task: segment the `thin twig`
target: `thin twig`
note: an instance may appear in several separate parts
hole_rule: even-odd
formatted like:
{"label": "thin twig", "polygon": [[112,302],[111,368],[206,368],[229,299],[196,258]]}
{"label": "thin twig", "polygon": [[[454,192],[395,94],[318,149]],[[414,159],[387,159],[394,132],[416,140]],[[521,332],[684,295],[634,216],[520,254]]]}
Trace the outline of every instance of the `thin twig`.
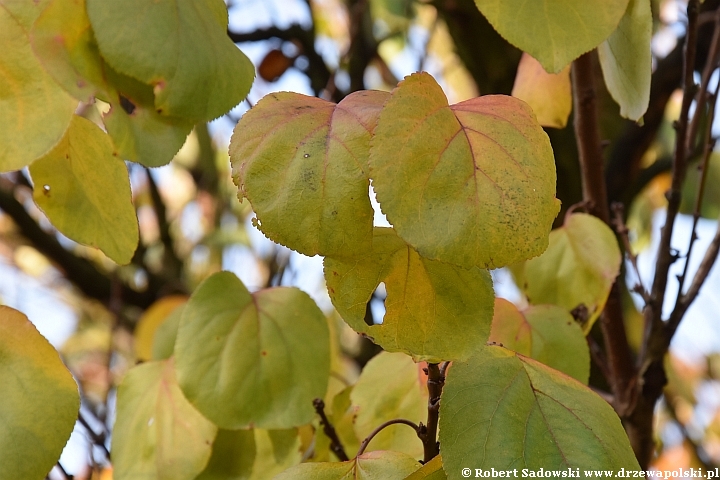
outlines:
{"label": "thin twig", "polygon": [[334,427],[327,417],[324,410],[325,405],[322,399],[317,398],[313,400],[313,405],[321,420],[321,424],[323,427],[323,431],[327,437],[331,440],[330,448],[340,461],[348,461],[349,459],[337,434]]}
{"label": "thin twig", "polygon": [[94,445],[99,447],[103,451],[106,456],[109,461],[110,459],[110,453],[105,444],[105,434],[97,434],[84,417],[82,412],[78,411],[78,420],[81,425],[85,428]]}
{"label": "thin twig", "polygon": [[628,236],[629,230],[624,221],[624,205],[618,202],[614,202],[611,207],[613,214],[613,220],[612,222],[623,243],[624,248],[637,278],[637,282],[633,289],[633,291],[639,294],[643,299],[646,304],[649,299],[649,294],[642,283],[641,277],[637,261],[637,256],[633,253]]}
{"label": "thin twig", "polygon": [[61,473],[64,477],[65,479],[69,480],[73,480],[74,476],[67,473],[67,472],[64,468],[60,463],[59,461],[58,461],[55,466]]}
{"label": "thin twig", "polygon": [[[423,370],[428,377],[427,386],[429,395],[428,400],[428,408],[427,425],[420,424],[417,433],[419,438],[422,440],[424,448],[424,458],[423,463],[426,463],[439,454],[439,445],[437,441],[437,435],[441,395],[445,381],[444,371],[439,368],[438,364],[434,363],[428,363],[428,367]],[[447,361],[444,366],[447,370]]]}
{"label": "thin twig", "polygon": [[407,425],[414,429],[416,433],[420,431],[420,426],[409,420],[403,419],[392,419],[381,424],[368,435],[363,441],[360,446],[356,457],[362,455],[373,438],[380,432],[387,427],[396,424],[402,424]]}

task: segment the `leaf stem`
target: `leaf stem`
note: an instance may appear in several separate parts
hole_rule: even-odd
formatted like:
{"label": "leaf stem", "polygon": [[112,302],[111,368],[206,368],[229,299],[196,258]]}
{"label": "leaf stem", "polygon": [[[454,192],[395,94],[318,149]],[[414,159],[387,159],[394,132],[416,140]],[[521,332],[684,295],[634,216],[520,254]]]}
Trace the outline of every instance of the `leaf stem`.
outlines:
{"label": "leaf stem", "polygon": [[384,429],[389,426],[396,424],[404,424],[409,426],[413,428],[416,433],[420,431],[420,426],[409,420],[405,419],[392,419],[381,424],[368,435],[363,441],[360,446],[356,457],[362,455],[373,438]]}
{"label": "leaf stem", "polygon": [[327,437],[331,440],[330,448],[340,461],[348,461],[349,459],[340,440],[334,427],[327,417],[324,410],[325,404],[322,399],[317,398],[313,400],[313,405],[317,413],[320,417],[323,428],[323,431]]}

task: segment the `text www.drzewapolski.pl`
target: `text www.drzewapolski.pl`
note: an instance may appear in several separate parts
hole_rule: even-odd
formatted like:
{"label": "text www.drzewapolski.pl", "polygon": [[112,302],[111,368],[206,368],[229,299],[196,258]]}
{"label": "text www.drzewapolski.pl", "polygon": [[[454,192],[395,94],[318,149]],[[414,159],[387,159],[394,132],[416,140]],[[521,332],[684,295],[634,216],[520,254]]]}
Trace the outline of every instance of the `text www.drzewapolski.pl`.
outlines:
{"label": "text www.drzewapolski.pl", "polygon": [[667,480],[673,478],[700,478],[708,480],[715,479],[720,480],[720,468],[704,470],[700,468],[665,470],[656,470],[638,471],[622,469],[618,471],[608,470],[585,470],[578,468],[569,468],[561,470],[548,470],[541,468],[536,470],[528,469],[513,469],[507,470],[462,468],[461,475],[466,478],[644,478],[660,480]]}

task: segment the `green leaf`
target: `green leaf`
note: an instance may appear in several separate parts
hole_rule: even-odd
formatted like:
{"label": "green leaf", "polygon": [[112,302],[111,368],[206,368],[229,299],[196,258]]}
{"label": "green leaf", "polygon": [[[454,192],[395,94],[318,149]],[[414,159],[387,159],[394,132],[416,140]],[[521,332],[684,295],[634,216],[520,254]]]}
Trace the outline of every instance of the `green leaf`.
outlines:
{"label": "green leaf", "polygon": [[300,439],[296,428],[283,430],[270,430],[254,429],[256,448],[256,456],[251,477],[251,480],[265,480],[273,477],[277,474],[301,462],[300,443]]}
{"label": "green leaf", "polygon": [[[381,352],[367,363],[362,372],[350,395],[355,414],[354,427],[357,438],[362,441],[379,425],[389,420],[403,418],[418,423],[427,418],[427,387],[420,379],[419,367],[406,354]],[[366,450],[391,450],[405,453],[415,458],[421,458],[423,454],[423,446],[415,431],[406,425],[397,424],[386,428],[373,438]]]}
{"label": "green leaf", "polygon": [[512,44],[536,58],[549,73],[558,73],[573,60],[596,47],[615,30],[628,5],[628,0],[474,0],[478,8],[502,37]]}
{"label": "green leaf", "polygon": [[212,454],[206,468],[195,480],[249,480],[251,475],[256,454],[255,434],[253,430],[219,430],[212,447]]}
{"label": "green leaf", "polygon": [[421,466],[415,459],[402,453],[390,451],[367,452],[351,461],[327,463],[304,463],[296,466],[276,476],[273,480],[401,480]]}
{"label": "green leaf", "polygon": [[184,304],[174,309],[158,327],[154,334],[150,357],[154,360],[161,360],[169,358],[174,354],[174,347],[177,335],[185,305]]}
{"label": "green leaf", "polygon": [[246,97],[254,77],[254,67],[244,54],[227,37],[228,18],[225,4],[220,0],[175,0],[163,2],[148,2],[144,0],[133,0],[109,3],[104,0],[87,0],[87,11],[103,57],[116,70],[154,87],[156,108],[162,114],[180,117],[197,122],[212,120],[227,112]]}
{"label": "green leaf", "polygon": [[0,306],[0,383],[2,390],[0,397],[0,424],[0,480],[42,480],[56,463],[73,429],[78,413],[80,402],[77,386],[70,373],[60,359],[56,351],[22,313],[5,306]]}
{"label": "green leaf", "polygon": [[424,257],[467,267],[497,268],[539,255],[547,246],[547,237],[559,208],[559,202],[555,197],[555,165],[549,139],[537,122],[530,108],[524,102],[508,96],[482,96],[449,107],[441,88],[429,74],[422,73],[409,76],[395,89],[379,117],[370,154],[371,177],[381,208],[400,236]]}
{"label": "green leaf", "polygon": [[566,218],[562,227],[555,230],[550,234],[550,245],[544,254],[525,263],[520,284],[531,304],[555,304],[569,311],[581,306],[587,308],[588,319],[583,326],[583,330],[587,333],[601,312],[609,295],[610,290],[619,272],[622,256],[613,232],[605,223],[592,215],[577,213]]}
{"label": "green leaf", "polygon": [[[336,395],[333,399],[330,419],[341,442],[347,454],[352,454],[358,451],[361,442],[364,438],[359,438],[355,431],[356,410],[352,403],[351,397],[354,386],[352,385],[347,387]],[[320,430],[317,435],[325,435]]]}
{"label": "green leaf", "polygon": [[113,431],[112,454],[114,480],[136,479],[159,480],[192,480],[205,468],[211,456],[211,447],[218,428],[201,415],[184,397],[176,381],[174,362],[170,360],[143,363],[129,371],[118,389],[117,417]]}
{"label": "green leaf", "polygon": [[438,455],[424,465],[418,470],[404,479],[406,480],[447,480],[447,477],[443,469],[441,456]]}
{"label": "green leaf", "polygon": [[651,41],[653,24],[650,0],[630,0],[626,11],[617,28],[610,37],[598,46],[598,53],[606,85],[612,97],[620,106],[620,112],[621,116],[637,121],[644,115],[649,103],[652,63]]}
{"label": "green leaf", "polygon": [[639,467],[619,419],[610,405],[584,385],[537,362],[500,347],[487,347],[466,363],[454,363],[448,373],[443,395],[439,429],[443,466],[450,480],[461,479],[461,469],[469,466],[473,468],[505,470],[509,469],[552,470],[582,469],[635,470]]}
{"label": "green leaf", "polygon": [[[172,347],[170,350],[170,354],[162,358],[154,358],[153,354],[157,333],[160,327],[169,320],[174,311],[187,302],[187,297],[182,295],[168,295],[154,302],[142,315],[137,322],[133,333],[135,353],[137,359],[141,361],[156,360],[168,358],[172,355]],[[172,340],[174,345],[174,336]]]}
{"label": "green leaf", "polygon": [[505,347],[523,355],[528,356],[548,366],[566,374],[585,384],[588,383],[590,371],[590,356],[586,340],[581,327],[567,311],[554,305],[544,305],[532,306],[520,311],[509,301],[498,298],[495,303],[495,312],[490,340],[501,344]]}
{"label": "green leaf", "polygon": [[99,248],[111,259],[120,265],[129,263],[138,244],[138,224],[133,205],[127,169],[124,162],[116,157],[109,137],[90,121],[78,116],[74,116],[65,136],[53,150],[31,165],[30,171],[34,184],[33,198],[55,227],[68,237],[80,243]]}
{"label": "green leaf", "polygon": [[0,173],[23,168],[50,150],[59,142],[67,128],[78,102],[74,100],[47,74],[33,54],[27,33],[30,26],[41,9],[35,2],[22,2],[6,0],[0,0],[0,92]]}
{"label": "green leaf", "polygon": [[222,428],[233,429],[252,427],[279,429],[310,423],[314,415],[312,399],[324,397],[330,369],[329,331],[324,314],[307,294],[295,288],[273,288],[250,294],[240,280],[231,272],[220,272],[209,277],[198,287],[185,306],[175,346],[175,353],[179,383],[188,399],[205,415]]}
{"label": "green leaf", "polygon": [[338,104],[290,92],[273,93],[265,97],[243,117],[236,127],[231,141],[230,152],[234,181],[239,188],[239,197],[249,199],[257,216],[259,228],[271,239],[306,255],[325,255],[348,256],[369,250],[372,238],[373,213],[368,194],[369,185],[367,164],[371,135],[383,104],[388,98],[388,93],[364,91],[351,94]]}
{"label": "green leaf", "polygon": [[[708,163],[708,167],[700,212],[701,217],[716,220],[720,215],[720,154],[713,152],[710,156]],[[701,172],[698,164],[691,164],[687,171],[686,177],[683,185],[680,209],[682,213],[692,215],[694,211],[700,183],[699,183]]]}
{"label": "green leaf", "polygon": [[155,111],[153,88],[115,71],[101,58],[85,9],[85,1],[73,0],[50,0],[49,5],[33,26],[31,37],[34,51],[50,75],[71,94],[80,100],[90,102],[95,96],[111,104],[111,110],[104,115],[106,127],[121,157],[152,167],[164,165],[170,161],[183,144],[193,125],[191,121],[161,115]]}
{"label": "green leaf", "polygon": [[[408,353],[417,361],[425,360],[431,362],[467,358],[481,345],[487,341],[491,326],[494,294],[489,273],[476,267],[467,269],[424,258],[406,244],[390,228],[375,228],[372,251],[353,259],[325,258],[324,271],[327,286],[332,302],[344,320],[355,330],[366,335],[387,351]],[[364,321],[367,303],[380,282],[385,282],[387,291],[386,312],[382,324],[369,326]]]}

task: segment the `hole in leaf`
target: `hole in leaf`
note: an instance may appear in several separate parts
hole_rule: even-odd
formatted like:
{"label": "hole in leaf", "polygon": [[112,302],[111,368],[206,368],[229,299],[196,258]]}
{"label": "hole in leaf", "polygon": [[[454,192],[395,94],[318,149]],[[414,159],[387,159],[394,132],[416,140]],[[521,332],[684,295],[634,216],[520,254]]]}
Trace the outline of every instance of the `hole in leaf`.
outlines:
{"label": "hole in leaf", "polygon": [[379,325],[383,323],[385,314],[386,313],[385,302],[387,296],[386,289],[384,282],[381,282],[376,288],[367,304],[366,309],[365,322],[369,325]]}
{"label": "hole in leaf", "polygon": [[129,99],[121,95],[119,97],[119,101],[121,106],[125,112],[129,115],[131,115],[134,111],[136,107]]}

